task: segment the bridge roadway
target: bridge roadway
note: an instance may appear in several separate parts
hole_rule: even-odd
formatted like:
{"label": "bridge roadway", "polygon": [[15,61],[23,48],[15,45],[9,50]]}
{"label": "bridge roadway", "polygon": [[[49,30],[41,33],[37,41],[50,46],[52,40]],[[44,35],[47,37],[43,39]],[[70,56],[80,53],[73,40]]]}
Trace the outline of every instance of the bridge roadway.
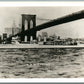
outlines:
{"label": "bridge roadway", "polygon": [[25,30],[23,33],[23,31],[19,33],[17,33],[17,34],[12,36],[8,38],[6,39],[8,39],[14,36],[21,36],[23,34],[27,34],[31,35],[29,34],[36,32],[34,31],[39,31],[43,29],[47,28],[58,25],[69,22],[77,20],[82,19],[84,18],[84,10],[80,11],[79,11],[65,16],[52,20],[45,23],[37,26],[34,28],[28,29],[30,30]]}

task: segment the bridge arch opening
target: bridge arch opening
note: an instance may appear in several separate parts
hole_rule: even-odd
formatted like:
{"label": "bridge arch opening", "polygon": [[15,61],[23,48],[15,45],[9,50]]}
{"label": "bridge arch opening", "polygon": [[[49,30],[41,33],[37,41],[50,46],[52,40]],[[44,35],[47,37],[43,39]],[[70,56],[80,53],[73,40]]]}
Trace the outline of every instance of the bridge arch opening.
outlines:
{"label": "bridge arch opening", "polygon": [[25,24],[25,28],[23,29],[27,30],[28,28],[28,21],[26,19],[24,23],[25,23],[24,26]]}
{"label": "bridge arch opening", "polygon": [[30,20],[30,29],[33,28],[33,22],[34,21]]}

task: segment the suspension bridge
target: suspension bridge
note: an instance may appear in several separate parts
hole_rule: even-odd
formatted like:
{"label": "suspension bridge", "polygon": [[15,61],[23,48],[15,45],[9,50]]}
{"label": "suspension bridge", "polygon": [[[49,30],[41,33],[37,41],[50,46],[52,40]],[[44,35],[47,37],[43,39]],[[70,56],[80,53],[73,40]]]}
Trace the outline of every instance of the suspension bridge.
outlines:
{"label": "suspension bridge", "polygon": [[[30,41],[30,38],[32,35],[33,39],[37,39],[36,38],[37,31],[41,31],[40,30],[48,28],[54,26],[66,23],[77,20],[82,19],[84,18],[84,10],[80,11],[79,11],[65,16],[51,20],[50,19],[46,19],[47,22],[44,23],[37,26],[36,25],[36,15],[22,14],[22,25],[21,32],[17,33],[18,34],[13,35],[6,39],[8,40],[13,37],[18,36],[21,38],[21,42],[25,40],[25,35],[27,37],[27,41]],[[41,20],[45,20],[40,18],[39,18]],[[28,24],[25,24],[25,20],[26,22]]]}

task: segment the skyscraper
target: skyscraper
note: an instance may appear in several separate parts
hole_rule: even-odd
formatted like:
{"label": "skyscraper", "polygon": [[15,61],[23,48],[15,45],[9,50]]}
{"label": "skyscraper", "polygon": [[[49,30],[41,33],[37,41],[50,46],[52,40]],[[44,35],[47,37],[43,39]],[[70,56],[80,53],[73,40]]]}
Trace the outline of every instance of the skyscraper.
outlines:
{"label": "skyscraper", "polygon": [[21,29],[17,27],[18,28],[5,28],[5,33],[7,33],[7,37],[11,36],[9,35],[14,35],[20,32],[21,30]]}

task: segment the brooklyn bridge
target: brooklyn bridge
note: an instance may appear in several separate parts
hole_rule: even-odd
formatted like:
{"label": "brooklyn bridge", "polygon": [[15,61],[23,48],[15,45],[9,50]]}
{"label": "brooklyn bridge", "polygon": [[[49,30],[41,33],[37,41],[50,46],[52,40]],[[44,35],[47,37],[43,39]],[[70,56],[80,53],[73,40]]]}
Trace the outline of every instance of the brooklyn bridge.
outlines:
{"label": "brooklyn bridge", "polygon": [[[37,26],[36,25],[36,15],[22,14],[22,25],[21,32],[18,33],[7,38],[6,40],[9,40],[13,37],[19,36],[22,43],[25,39],[25,37],[27,37],[27,41],[31,41],[30,40],[31,35],[35,41],[36,37],[37,31],[39,31],[43,29],[50,28],[48,27],[52,28],[52,26],[60,25],[66,23],[77,20],[82,19],[84,18],[84,10],[80,11],[79,11],[65,16],[58,18],[52,20]],[[27,23],[28,24],[25,24],[25,20]]]}

